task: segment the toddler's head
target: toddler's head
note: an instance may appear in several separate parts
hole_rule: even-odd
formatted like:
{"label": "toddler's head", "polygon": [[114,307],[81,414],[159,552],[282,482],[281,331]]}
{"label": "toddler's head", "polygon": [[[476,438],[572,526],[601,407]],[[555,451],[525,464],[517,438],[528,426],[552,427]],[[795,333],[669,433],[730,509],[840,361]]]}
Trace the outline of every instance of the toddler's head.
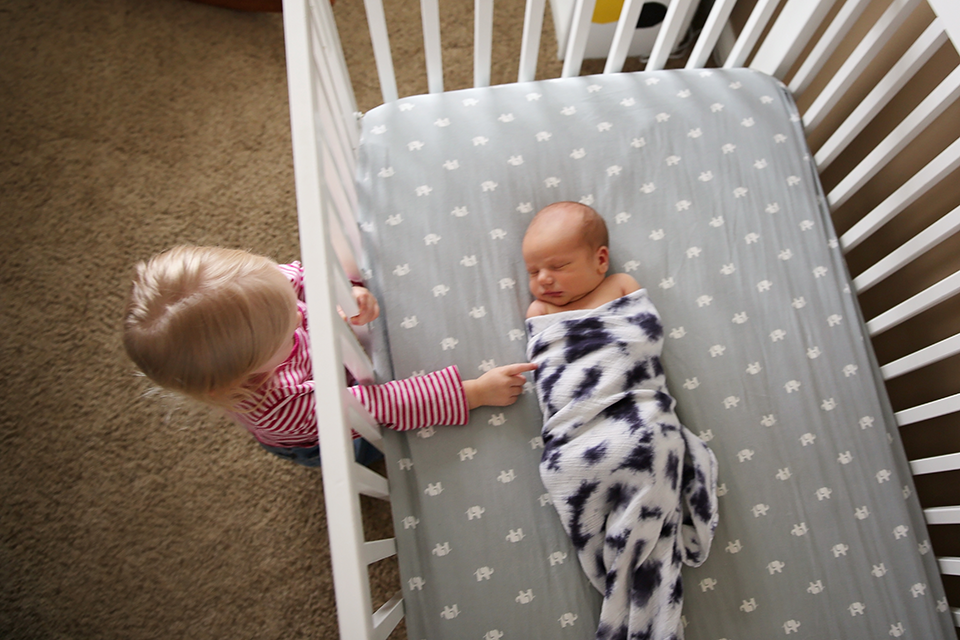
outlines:
{"label": "toddler's head", "polygon": [[229,406],[240,398],[236,395],[254,376],[276,360],[279,353],[291,351],[293,335],[299,320],[295,293],[289,281],[270,259],[243,251],[209,247],[180,246],[169,250],[137,266],[124,321],[124,343],[127,353],[140,369],[157,384],[207,402]]}
{"label": "toddler's head", "polygon": [[529,276],[530,291],[537,299],[560,308],[583,297],[598,287],[604,280],[609,266],[608,232],[603,218],[591,207],[575,202],[556,202],[538,212],[528,227],[522,243],[522,250]]}

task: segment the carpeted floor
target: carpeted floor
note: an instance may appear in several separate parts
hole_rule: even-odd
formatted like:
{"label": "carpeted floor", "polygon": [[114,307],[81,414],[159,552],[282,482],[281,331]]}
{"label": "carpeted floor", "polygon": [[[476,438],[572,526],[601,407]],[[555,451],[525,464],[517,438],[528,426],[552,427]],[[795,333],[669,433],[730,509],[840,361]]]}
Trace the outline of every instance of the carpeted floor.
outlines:
{"label": "carpeted floor", "polygon": [[[336,625],[320,474],[262,453],[249,436],[209,410],[152,393],[123,354],[118,330],[132,264],[179,242],[248,248],[286,262],[298,258],[298,247],[281,14],[237,12],[182,0],[0,1],[0,221],[0,445],[0,638],[334,638]],[[336,11],[352,67],[370,64],[360,0],[337,0]],[[395,33],[396,59],[418,61],[419,3],[396,0],[389,5],[409,15]],[[463,29],[464,47],[472,41],[472,2],[444,10],[445,30]],[[369,539],[390,535],[389,514],[384,504],[365,503]],[[394,566],[387,562],[373,569],[376,597],[382,601],[399,587]],[[496,55],[494,82],[510,81],[516,52],[509,47]],[[357,97],[362,110],[379,104],[375,75],[366,72]],[[473,63],[468,54],[462,64],[448,67],[448,89],[468,85]],[[522,3],[510,14],[496,13],[497,27],[520,31]],[[403,95],[424,90],[399,70]],[[554,44],[544,40],[542,63],[556,65]]]}

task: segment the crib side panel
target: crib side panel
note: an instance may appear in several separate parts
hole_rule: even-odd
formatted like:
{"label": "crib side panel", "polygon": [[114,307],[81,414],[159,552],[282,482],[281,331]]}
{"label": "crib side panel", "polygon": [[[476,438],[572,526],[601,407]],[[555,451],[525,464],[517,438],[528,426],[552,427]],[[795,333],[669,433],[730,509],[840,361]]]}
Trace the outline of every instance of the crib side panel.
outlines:
{"label": "crib side panel", "polygon": [[[787,80],[800,91],[798,99],[850,273],[893,406],[931,536],[956,624],[960,591],[954,559],[960,554],[960,496],[955,485],[960,466],[956,453],[960,448],[960,381],[955,373],[960,365],[960,288],[960,198],[955,185],[960,173],[960,56],[956,50],[958,15],[955,3],[930,2],[872,3],[846,29],[848,33],[815,79]],[[853,61],[853,53],[867,53],[865,60]]]}
{"label": "crib side panel", "polygon": [[353,430],[364,435],[374,446],[383,447],[379,427],[346,389],[345,370],[360,380],[372,380],[372,367],[357,338],[340,316],[339,308],[352,315],[356,308],[351,293],[350,280],[360,277],[355,252],[358,247],[355,220],[356,200],[353,178],[358,133],[354,118],[355,107],[330,6],[324,1],[287,0],[284,4],[284,23],[298,216],[301,239],[301,259],[304,267],[321,456],[330,545],[341,638],[386,638],[402,617],[402,600],[396,596],[374,613],[367,566],[395,553],[396,547],[392,539],[367,542],[364,537],[360,495],[389,498],[387,479],[355,461]]}

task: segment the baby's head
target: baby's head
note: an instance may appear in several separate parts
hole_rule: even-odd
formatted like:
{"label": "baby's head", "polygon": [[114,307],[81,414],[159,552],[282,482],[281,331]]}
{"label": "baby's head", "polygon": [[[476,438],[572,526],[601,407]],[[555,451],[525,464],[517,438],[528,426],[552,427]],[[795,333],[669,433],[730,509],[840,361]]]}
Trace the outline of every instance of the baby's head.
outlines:
{"label": "baby's head", "polygon": [[562,307],[587,295],[595,289],[604,281],[609,265],[608,232],[603,218],[589,206],[574,202],[557,202],[546,207],[537,213],[528,227],[522,243],[522,250],[529,276],[530,291],[537,299],[558,307]]}
{"label": "baby's head", "polygon": [[208,402],[229,405],[237,400],[235,394],[254,374],[266,369],[286,347],[287,356],[292,349],[293,334],[299,321],[296,296],[290,282],[270,259],[243,251],[208,247],[181,246],[168,250],[137,266],[124,321],[124,345],[129,356],[146,375],[159,385]]}

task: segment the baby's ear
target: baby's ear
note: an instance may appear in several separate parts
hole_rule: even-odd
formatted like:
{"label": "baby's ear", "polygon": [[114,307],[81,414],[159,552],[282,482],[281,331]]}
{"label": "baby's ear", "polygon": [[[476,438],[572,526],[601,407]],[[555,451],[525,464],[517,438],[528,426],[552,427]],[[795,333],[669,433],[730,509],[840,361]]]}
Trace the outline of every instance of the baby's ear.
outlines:
{"label": "baby's ear", "polygon": [[600,246],[597,250],[596,255],[598,263],[604,274],[609,268],[609,250],[607,246]]}

